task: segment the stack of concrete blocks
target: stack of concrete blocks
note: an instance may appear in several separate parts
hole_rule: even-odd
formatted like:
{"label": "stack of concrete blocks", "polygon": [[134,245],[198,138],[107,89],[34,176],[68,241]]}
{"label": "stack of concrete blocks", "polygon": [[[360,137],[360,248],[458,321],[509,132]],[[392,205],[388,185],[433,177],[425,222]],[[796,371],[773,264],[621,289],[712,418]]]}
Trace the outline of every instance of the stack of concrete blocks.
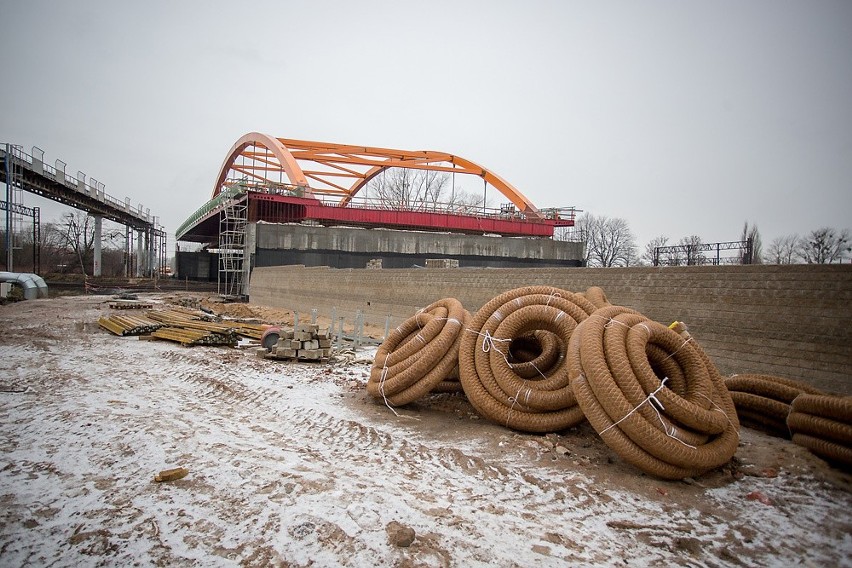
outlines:
{"label": "stack of concrete blocks", "polygon": [[459,268],[459,259],[426,259],[425,263],[427,268]]}
{"label": "stack of concrete blocks", "polygon": [[282,330],[279,340],[267,357],[277,359],[309,361],[320,361],[327,360],[331,354],[332,341],[327,327],[320,328],[317,324],[298,324],[294,330]]}
{"label": "stack of concrete blocks", "polygon": [[380,258],[378,259],[372,259],[367,263],[366,268],[369,269],[382,269],[382,259]]}

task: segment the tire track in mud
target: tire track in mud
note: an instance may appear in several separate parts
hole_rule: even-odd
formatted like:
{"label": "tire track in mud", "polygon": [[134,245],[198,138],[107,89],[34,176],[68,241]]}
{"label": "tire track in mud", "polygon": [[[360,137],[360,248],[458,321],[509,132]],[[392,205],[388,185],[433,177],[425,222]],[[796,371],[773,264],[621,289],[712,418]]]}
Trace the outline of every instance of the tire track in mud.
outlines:
{"label": "tire track in mud", "polygon": [[[539,516],[550,517],[558,515],[568,507],[581,508],[587,512],[574,516],[580,520],[594,514],[593,503],[609,503],[609,497],[589,490],[583,477],[554,473],[546,477],[532,473],[523,467],[493,463],[477,455],[452,447],[428,445],[408,438],[404,427],[393,432],[352,420],[336,417],[324,411],[295,404],[281,390],[246,384],[235,369],[219,369],[204,360],[187,360],[178,353],[165,356],[171,363],[171,377],[189,386],[199,406],[208,410],[223,405],[245,407],[255,419],[249,427],[273,446],[289,448],[304,458],[298,469],[309,477],[320,476],[320,482],[289,476],[305,492],[341,491],[340,483],[322,478],[343,465],[349,485],[375,488],[377,476],[395,479],[396,487],[382,487],[381,509],[396,501],[404,501],[430,525],[438,524],[454,533],[454,538],[474,548],[478,538],[487,538],[489,531],[500,530],[509,519],[525,535],[520,542],[541,537],[545,530],[536,521]],[[564,556],[571,556],[572,542],[563,538],[562,544],[550,543],[550,547],[561,548]],[[283,482],[265,480],[275,499]],[[480,518],[478,522],[469,521],[472,511]],[[390,422],[389,430],[400,426]]]}
{"label": "tire track in mud", "polygon": [[[283,398],[285,393],[280,390],[255,386],[249,387],[245,382],[238,380],[239,372],[234,365],[213,365],[210,359],[191,357],[178,351],[167,351],[163,357],[172,364],[167,368],[162,370],[163,374],[180,380],[193,385],[194,392],[200,396],[214,399],[219,402],[237,402],[246,404],[254,409],[265,407],[274,402]],[[156,373],[156,370],[149,370],[149,374]]]}
{"label": "tire track in mud", "polygon": [[[447,446],[431,446],[406,437],[408,428],[391,420],[386,428],[335,416],[325,411],[292,402],[284,384],[277,389],[241,381],[239,366],[222,366],[215,359],[187,358],[180,351],[165,354],[172,377],[188,385],[200,406],[241,405],[256,419],[249,427],[273,446],[289,448],[304,457],[300,471],[284,475],[282,480],[266,479],[271,502],[296,503],[300,492],[317,495],[331,491],[340,492],[334,481],[313,479],[346,464],[343,469],[354,486],[375,487],[373,478],[385,476],[396,481],[396,487],[382,487],[383,494],[377,498],[378,508],[403,500],[433,527],[436,523],[455,546],[475,550],[477,540],[494,531],[505,531],[508,525],[515,533],[514,545],[528,548],[532,542],[548,550],[548,555],[583,564],[608,560],[613,551],[613,538],[622,542],[614,547],[629,558],[631,549],[639,546],[648,557],[664,562],[672,553],[704,551],[701,556],[707,561],[725,562],[760,545],[746,543],[754,538],[740,536],[747,528],[741,523],[733,523],[708,511],[698,517],[686,510],[668,510],[663,522],[650,511],[628,507],[634,523],[616,523],[580,532],[539,525],[538,518],[563,518],[574,527],[596,522],[596,517],[618,518],[618,495],[598,491],[581,475],[543,469],[536,465],[494,463],[470,452]],[[355,535],[345,537],[347,550],[366,546]],[[318,525],[324,521],[319,517],[293,518]],[[315,542],[318,550],[332,545]],[[293,379],[296,390],[306,386]],[[286,496],[281,488],[290,485]]]}
{"label": "tire track in mud", "polygon": [[[232,369],[200,371],[197,366],[206,360],[189,361],[180,353],[168,353],[164,356],[175,364],[169,369],[173,377],[192,385],[193,393],[215,403],[242,403],[278,421],[283,413],[287,415],[286,428],[264,429],[279,435],[288,431],[298,432],[298,439],[291,435],[288,441],[316,445],[329,452],[334,459],[351,458],[366,458],[377,465],[385,465],[390,462],[410,464],[411,475],[422,477],[445,471],[474,478],[480,481],[495,480],[505,483],[520,474],[501,465],[493,465],[478,457],[454,448],[431,448],[423,444],[406,440],[355,421],[336,418],[325,412],[309,408],[292,406],[281,391],[267,388],[250,387],[236,378],[238,372]],[[530,474],[526,473],[521,476],[525,487],[532,486],[543,492],[559,490],[558,484]],[[285,406],[272,406],[282,400]]]}

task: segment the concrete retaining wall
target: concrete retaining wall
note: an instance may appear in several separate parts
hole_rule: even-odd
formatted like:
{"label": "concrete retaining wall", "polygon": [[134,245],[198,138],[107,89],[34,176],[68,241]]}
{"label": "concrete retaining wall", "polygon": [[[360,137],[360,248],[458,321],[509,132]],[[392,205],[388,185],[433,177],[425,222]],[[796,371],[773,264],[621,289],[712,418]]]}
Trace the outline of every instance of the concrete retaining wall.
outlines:
{"label": "concrete retaining wall", "polygon": [[723,373],[768,373],[804,380],[822,389],[852,395],[852,265],[796,265],[788,266],[748,266],[603,269],[582,268],[564,269],[413,269],[385,270],[310,268],[296,266],[255,268],[250,283],[251,302],[308,312],[312,307],[327,315],[333,306],[350,321],[357,308],[364,312],[369,322],[382,326],[387,315],[391,315],[393,327],[433,300],[449,296],[458,298],[472,312],[499,293],[519,286],[541,284],[580,292],[593,284],[604,288],[611,302],[631,307],[662,323],[683,320]]}
{"label": "concrete retaining wall", "polygon": [[426,258],[450,258],[459,260],[461,266],[475,267],[542,266],[579,266],[583,257],[583,244],[539,238],[488,237],[482,236],[393,230],[311,226],[295,224],[271,224],[257,223],[256,228],[256,266],[273,266],[296,263],[311,266],[323,264],[340,268],[354,267],[363,268],[370,259],[382,258],[384,268],[407,268],[415,265],[424,266]]}

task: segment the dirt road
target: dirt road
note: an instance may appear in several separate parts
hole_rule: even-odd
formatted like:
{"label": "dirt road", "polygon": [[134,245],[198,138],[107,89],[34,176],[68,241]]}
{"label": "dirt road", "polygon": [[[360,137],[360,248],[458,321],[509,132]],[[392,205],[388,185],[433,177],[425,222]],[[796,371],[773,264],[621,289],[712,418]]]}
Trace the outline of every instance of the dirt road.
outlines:
{"label": "dirt road", "polygon": [[[248,350],[195,347],[112,336],[96,327],[97,316],[110,312],[106,298],[89,296],[27,301],[0,308],[0,565],[186,565],[383,566],[790,566],[852,566],[852,485],[850,477],[791,443],[743,429],[738,454],[729,466],[688,482],[665,482],[643,475],[610,452],[588,425],[549,436],[522,435],[479,419],[460,395],[442,395],[394,412],[366,396],[367,362],[339,365],[286,363],[258,359]],[[186,466],[190,475],[172,483],[153,483],[158,470]],[[394,522],[415,532],[415,540],[406,548],[388,542],[405,534]],[[144,298],[162,302],[165,296],[150,294]]]}

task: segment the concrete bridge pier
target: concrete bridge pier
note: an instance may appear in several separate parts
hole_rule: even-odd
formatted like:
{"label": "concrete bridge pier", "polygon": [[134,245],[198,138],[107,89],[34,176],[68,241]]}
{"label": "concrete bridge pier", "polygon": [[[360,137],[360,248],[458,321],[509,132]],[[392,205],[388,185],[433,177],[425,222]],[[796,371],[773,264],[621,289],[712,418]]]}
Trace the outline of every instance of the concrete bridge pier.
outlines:
{"label": "concrete bridge pier", "polygon": [[[148,246],[148,275],[155,278],[157,275],[157,253],[156,240],[153,228],[152,228],[147,231],[148,239],[146,243]],[[156,226],[156,217],[154,223]]]}
{"label": "concrete bridge pier", "polygon": [[144,255],[143,243],[144,237],[144,232],[139,230],[137,235],[136,258],[136,262],[135,277],[143,277],[144,263],[143,257]]}
{"label": "concrete bridge pier", "polygon": [[102,216],[96,215],[94,218],[94,249],[93,272],[93,277],[100,277],[102,274]]}

